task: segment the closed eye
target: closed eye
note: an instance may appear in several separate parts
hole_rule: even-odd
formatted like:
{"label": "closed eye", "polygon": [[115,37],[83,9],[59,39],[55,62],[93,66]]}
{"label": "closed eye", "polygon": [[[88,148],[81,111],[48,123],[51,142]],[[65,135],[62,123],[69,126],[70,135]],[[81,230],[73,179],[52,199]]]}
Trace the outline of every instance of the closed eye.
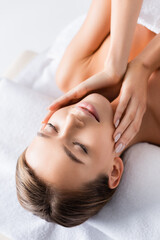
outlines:
{"label": "closed eye", "polygon": [[48,125],[52,128],[58,133],[57,129],[56,128],[53,124],[49,123],[46,124]]}
{"label": "closed eye", "polygon": [[88,153],[87,148],[82,144],[77,142],[73,142],[74,145],[79,145],[83,150],[87,155]]}
{"label": "closed eye", "polygon": [[[88,149],[82,144],[78,142],[73,142],[74,145],[79,145],[83,151],[87,154],[88,154]],[[58,131],[56,127],[52,124],[51,123],[47,123],[48,126],[49,124],[49,128],[50,127],[56,131],[58,134]]]}

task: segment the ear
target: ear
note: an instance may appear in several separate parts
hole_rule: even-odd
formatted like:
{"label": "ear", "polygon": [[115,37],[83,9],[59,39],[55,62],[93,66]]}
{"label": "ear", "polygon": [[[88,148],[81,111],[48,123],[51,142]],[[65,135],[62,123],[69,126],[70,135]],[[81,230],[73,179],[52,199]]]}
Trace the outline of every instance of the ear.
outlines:
{"label": "ear", "polygon": [[117,157],[115,157],[113,161],[113,164],[111,168],[110,174],[108,175],[109,179],[108,181],[109,187],[109,188],[113,189],[117,187],[119,184],[124,168],[123,162],[121,158]]}

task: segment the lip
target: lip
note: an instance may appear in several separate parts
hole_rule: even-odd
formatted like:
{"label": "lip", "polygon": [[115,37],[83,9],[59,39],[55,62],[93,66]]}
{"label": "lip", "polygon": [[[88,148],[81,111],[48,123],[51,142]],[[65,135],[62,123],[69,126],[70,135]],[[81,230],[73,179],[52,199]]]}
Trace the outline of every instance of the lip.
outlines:
{"label": "lip", "polygon": [[91,103],[86,102],[83,102],[79,103],[75,106],[82,109],[80,110],[83,110],[87,115],[87,113],[93,117],[99,122],[100,122],[100,119],[98,114],[95,108]]}

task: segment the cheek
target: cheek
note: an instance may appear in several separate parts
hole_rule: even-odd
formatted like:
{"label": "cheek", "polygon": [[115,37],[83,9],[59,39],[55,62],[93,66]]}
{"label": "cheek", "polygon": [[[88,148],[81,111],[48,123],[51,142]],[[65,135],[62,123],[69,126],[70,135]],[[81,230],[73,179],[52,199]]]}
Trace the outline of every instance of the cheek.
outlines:
{"label": "cheek", "polygon": [[99,155],[101,152],[101,157],[108,156],[110,156],[112,152],[114,146],[113,135],[113,129],[112,127],[107,125],[108,126],[104,126],[101,130],[100,128],[100,131],[97,131],[97,133],[95,137],[94,136],[95,146],[98,152],[98,148],[99,150]]}
{"label": "cheek", "polygon": [[102,132],[97,136],[97,140],[95,144],[95,155],[97,156],[96,161],[97,170],[104,172],[104,170],[108,171],[108,169],[112,160],[113,154],[112,156],[114,149],[114,144],[112,139],[111,130],[106,130]]}
{"label": "cheek", "polygon": [[85,143],[86,141],[86,146],[87,144],[97,157],[102,151],[102,149],[104,149],[108,148],[109,145],[110,147],[111,142],[111,138],[108,136],[112,134],[108,134],[106,130],[104,130],[104,128],[95,127],[87,131],[83,132],[82,139],[86,140],[83,142]]}

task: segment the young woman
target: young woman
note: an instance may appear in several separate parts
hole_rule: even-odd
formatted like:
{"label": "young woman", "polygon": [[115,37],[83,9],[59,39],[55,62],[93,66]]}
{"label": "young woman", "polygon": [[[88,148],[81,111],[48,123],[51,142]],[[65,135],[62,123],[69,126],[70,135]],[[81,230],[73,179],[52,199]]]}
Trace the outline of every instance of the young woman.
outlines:
{"label": "young woman", "polygon": [[[66,227],[71,227],[82,223],[95,214],[109,201],[120,183],[124,168],[122,157],[122,153],[129,147],[139,142],[148,142],[160,146],[160,113],[159,109],[160,93],[160,72],[157,70],[160,65],[160,52],[159,35],[154,34],[144,27],[137,25],[129,59],[133,60],[128,64],[126,73],[124,78],[120,78],[124,73],[124,67],[122,71],[112,71],[111,64],[108,72],[103,70],[104,64],[104,50],[109,49],[110,38],[106,30],[106,39],[102,41],[99,34],[98,46],[93,44],[86,55],[81,51],[75,56],[76,60],[71,63],[67,58],[69,58],[69,52],[74,55],[74,45],[76,41],[75,39],[68,48],[60,65],[63,71],[66,66],[64,62],[72,66],[75,71],[68,70],[70,66],[63,73],[65,77],[63,82],[58,83],[62,90],[67,92],[65,96],[61,98],[58,107],[48,115],[45,121],[45,125],[18,159],[16,173],[17,195],[20,203],[23,207],[44,219],[55,222]],[[115,112],[120,100],[120,93],[126,92],[122,88],[129,90],[129,95],[137,96],[140,100],[141,94],[146,101],[146,105],[143,118],[138,115],[137,119],[142,122],[137,121],[133,124],[134,132],[134,137],[122,148],[115,151],[114,146],[115,144],[113,136],[115,129],[113,122]],[[88,16],[90,18],[92,11],[94,17],[99,5],[96,8],[97,1],[93,1],[92,10]],[[100,18],[105,10],[104,5],[110,3],[107,1],[99,1],[102,4]],[[74,85],[76,85],[76,95],[75,97],[76,103],[68,105],[75,92]],[[86,88],[90,91],[83,92],[85,87],[84,83],[88,84],[93,84],[95,88]],[[104,88],[99,89],[98,78]],[[74,91],[67,89],[68,84]],[[113,78],[110,76],[114,76],[116,80],[112,82]],[[103,85],[107,78],[108,83]],[[103,28],[106,22],[106,18],[103,25]],[[84,80],[91,76],[91,79]],[[59,67],[58,72],[62,72]],[[82,83],[78,82],[81,78]],[[78,90],[81,90],[78,96]],[[94,39],[96,42],[96,35]],[[139,47],[139,40],[141,43]]]}

